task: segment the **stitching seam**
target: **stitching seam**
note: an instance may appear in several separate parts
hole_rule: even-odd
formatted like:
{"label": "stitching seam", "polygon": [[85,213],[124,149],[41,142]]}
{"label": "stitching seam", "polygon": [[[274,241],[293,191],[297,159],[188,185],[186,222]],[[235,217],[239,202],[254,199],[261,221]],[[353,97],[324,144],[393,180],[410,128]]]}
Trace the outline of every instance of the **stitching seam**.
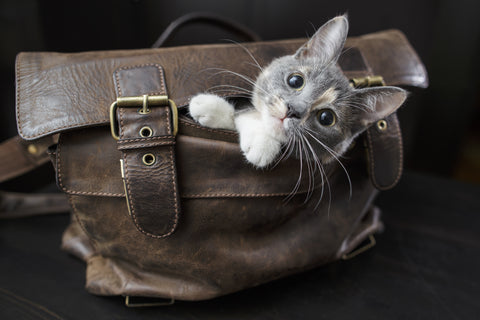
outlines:
{"label": "stitching seam", "polygon": [[160,76],[160,91],[145,93],[143,94],[154,95],[159,95],[166,94],[166,89],[164,78],[164,73],[163,69],[159,64],[151,63],[150,64],[146,63],[148,64],[144,64],[122,67],[121,67],[115,70],[115,75],[117,92],[119,97],[123,96],[120,84],[120,81],[119,72],[125,70],[136,69],[140,68],[151,67],[152,66],[157,68],[159,72]]}
{"label": "stitching seam", "polygon": [[184,122],[181,124],[192,127],[206,131],[214,133],[233,136],[237,135],[237,133],[233,132],[229,132],[217,130],[215,130],[205,127],[187,122]]}
{"label": "stitching seam", "polygon": [[392,184],[388,187],[391,187],[397,184],[401,177],[403,169],[403,141],[400,128],[399,121],[396,115],[395,114],[395,119],[394,119],[396,135],[398,137],[399,145],[399,156],[397,160],[398,161],[397,166],[397,174],[396,178]]}
{"label": "stitching seam", "polygon": [[80,195],[103,196],[109,196],[120,197],[124,196],[124,194],[116,193],[100,192],[78,191],[73,190],[66,186],[63,181],[62,164],[62,160],[61,151],[63,143],[63,136],[61,135],[58,142],[57,149],[57,155],[56,159],[57,163],[57,168],[58,184],[62,191],[68,194],[76,195]]}
{"label": "stitching seam", "polygon": [[72,211],[75,218],[77,222],[81,228],[87,236],[90,243],[95,252],[98,252],[98,245],[96,241],[86,229],[84,225],[81,222],[78,216],[78,210],[73,200],[73,198],[70,194],[68,197],[68,199],[69,203],[72,208]]}
{"label": "stitching seam", "polygon": [[120,150],[125,150],[142,148],[147,147],[152,147],[166,145],[173,145],[177,143],[174,141],[162,141],[158,142],[154,141],[155,142],[141,144],[137,145],[129,146],[128,145],[120,146],[117,148]]}
{"label": "stitching seam", "polygon": [[398,119],[394,119],[388,124],[395,126],[395,132],[397,137],[399,137],[399,154],[397,158],[396,175],[395,180],[391,184],[387,185],[380,185],[376,179],[375,162],[373,147],[374,146],[370,131],[371,130],[367,130],[367,138],[369,142],[370,166],[372,182],[373,182],[374,186],[380,190],[387,190],[397,184],[401,177],[402,172],[403,154],[403,142],[401,136],[400,128],[399,126]]}
{"label": "stitching seam", "polygon": [[[185,198],[206,198],[227,197],[232,197],[249,198],[270,197],[283,196],[287,196],[291,194],[287,192],[283,193],[279,193],[261,194],[247,194],[231,193],[227,193],[205,194],[184,194],[180,197]],[[296,194],[303,194],[307,192],[305,192],[299,192]]]}
{"label": "stitching seam", "polygon": [[370,129],[367,130],[368,148],[369,159],[370,169],[370,176],[375,187],[380,188],[376,180],[375,171],[375,162],[373,150],[374,146],[373,141],[372,143],[371,133]]}
{"label": "stitching seam", "polygon": [[174,164],[173,147],[169,147],[170,155],[171,173],[173,190],[174,206],[175,211],[175,215],[172,228],[171,229],[168,233],[163,236],[165,237],[171,235],[177,227],[179,216],[178,204],[177,187],[175,179],[175,168]]}
{"label": "stitching seam", "polygon": [[173,136],[157,136],[159,137],[155,137],[149,138],[151,137],[143,138],[132,138],[120,140],[116,143],[121,144],[125,144],[133,142],[151,141],[160,140],[172,140],[173,138]]}
{"label": "stitching seam", "polygon": [[20,105],[21,105],[20,84],[20,63],[19,61],[22,55],[21,53],[20,53],[17,58],[16,65],[16,118],[18,125],[18,129],[21,136],[24,136],[23,130],[23,123],[21,115],[20,116],[21,110]]}

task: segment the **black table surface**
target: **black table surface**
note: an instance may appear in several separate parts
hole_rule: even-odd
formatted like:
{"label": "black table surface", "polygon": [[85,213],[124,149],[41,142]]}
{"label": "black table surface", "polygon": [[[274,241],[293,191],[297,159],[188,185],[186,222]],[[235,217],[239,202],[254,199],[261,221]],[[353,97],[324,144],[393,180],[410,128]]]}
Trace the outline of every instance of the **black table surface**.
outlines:
{"label": "black table surface", "polygon": [[151,308],[126,308],[122,297],[99,297],[88,294],[84,289],[85,264],[59,249],[61,235],[69,220],[68,215],[56,215],[0,221],[0,319],[480,319],[480,187],[408,172],[395,189],[380,194],[376,203],[382,209],[385,232],[376,236],[377,244],[374,248],[350,260],[337,262],[300,274],[227,296],[204,302],[177,302],[172,306]]}

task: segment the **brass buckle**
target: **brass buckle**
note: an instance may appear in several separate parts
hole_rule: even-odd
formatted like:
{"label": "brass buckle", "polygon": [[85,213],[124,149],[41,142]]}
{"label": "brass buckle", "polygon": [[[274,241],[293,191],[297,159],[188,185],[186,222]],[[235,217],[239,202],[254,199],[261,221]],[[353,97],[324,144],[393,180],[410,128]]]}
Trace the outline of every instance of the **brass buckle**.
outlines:
{"label": "brass buckle", "polygon": [[[172,299],[154,298],[149,298],[135,297],[125,296],[125,306],[132,308],[145,307],[152,307],[165,306],[172,305],[175,303],[175,299],[171,298]],[[131,301],[133,300],[139,300],[137,301]]]}
{"label": "brass buckle", "polygon": [[382,76],[365,76],[367,77],[355,78],[351,79],[349,84],[355,88],[373,87],[376,86],[385,86],[385,82]]}
{"label": "brass buckle", "polygon": [[170,108],[172,113],[173,131],[173,135],[176,136],[178,129],[178,112],[177,107],[173,100],[169,99],[167,95],[155,95],[151,96],[147,95],[142,96],[122,97],[118,97],[117,100],[112,103],[110,107],[110,124],[112,137],[116,140],[119,140],[119,128],[117,119],[116,114],[116,110],[120,107],[141,107],[138,112],[141,114],[148,114],[150,111],[149,106],[164,106],[168,105]]}
{"label": "brass buckle", "polygon": [[[377,86],[385,86],[386,84],[382,76],[365,76],[367,77],[355,78],[350,79],[350,86],[356,88],[376,87]],[[377,121],[376,125],[378,130],[382,132],[387,130],[388,124],[386,120],[382,119],[378,121]]]}
{"label": "brass buckle", "polygon": [[370,249],[376,245],[376,241],[372,233],[369,236],[369,240],[370,242],[361,247],[360,247],[353,251],[347,254],[342,255],[342,259],[344,260],[348,260]]}

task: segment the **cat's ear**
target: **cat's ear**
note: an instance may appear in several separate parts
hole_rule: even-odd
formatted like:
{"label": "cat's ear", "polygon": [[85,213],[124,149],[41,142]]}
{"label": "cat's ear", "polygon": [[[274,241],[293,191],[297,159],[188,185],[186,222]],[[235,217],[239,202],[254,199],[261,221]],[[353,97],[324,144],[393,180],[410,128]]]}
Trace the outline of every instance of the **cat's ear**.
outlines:
{"label": "cat's ear", "polygon": [[407,92],[401,88],[385,86],[383,87],[379,87],[360,89],[354,90],[356,91],[354,104],[366,107],[366,111],[361,113],[361,123],[364,129],[373,123],[385,118],[397,110],[403,103],[407,97]]}
{"label": "cat's ear", "polygon": [[347,15],[343,15],[334,18],[330,20],[321,27],[305,45],[298,49],[294,56],[298,59],[314,57],[320,60],[322,64],[327,64],[331,62],[335,63],[338,59],[341,53],[348,34],[348,24]]}

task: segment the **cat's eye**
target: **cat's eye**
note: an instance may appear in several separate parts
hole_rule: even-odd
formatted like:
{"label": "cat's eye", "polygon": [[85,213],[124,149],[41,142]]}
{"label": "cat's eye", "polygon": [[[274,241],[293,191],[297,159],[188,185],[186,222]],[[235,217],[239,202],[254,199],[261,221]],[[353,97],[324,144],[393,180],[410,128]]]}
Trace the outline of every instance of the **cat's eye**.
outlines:
{"label": "cat's eye", "polygon": [[296,90],[300,90],[304,87],[305,83],[304,76],[298,73],[292,73],[294,74],[289,75],[287,79],[287,84],[292,88]]}
{"label": "cat's eye", "polygon": [[336,122],[336,116],[334,112],[332,110],[328,109],[323,109],[317,112],[317,119],[319,123],[323,126],[327,126],[328,127],[333,126]]}

